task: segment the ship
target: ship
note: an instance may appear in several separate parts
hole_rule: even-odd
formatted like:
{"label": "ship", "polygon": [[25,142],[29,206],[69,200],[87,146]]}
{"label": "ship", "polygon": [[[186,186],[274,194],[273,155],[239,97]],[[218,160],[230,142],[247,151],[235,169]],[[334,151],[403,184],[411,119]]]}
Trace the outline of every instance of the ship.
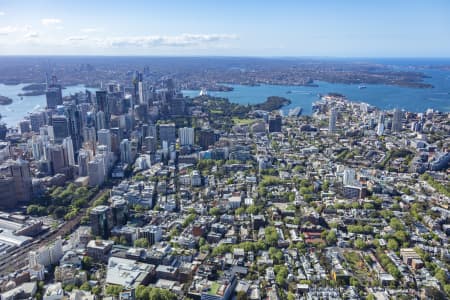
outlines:
{"label": "ship", "polygon": [[365,89],[368,88],[364,85],[359,85],[358,88],[361,89]]}
{"label": "ship", "polygon": [[291,117],[298,117],[300,116],[302,112],[302,108],[300,107],[297,107],[290,109],[288,113],[288,116]]}
{"label": "ship", "polygon": [[202,88],[199,94],[199,96],[207,96],[207,92],[206,88]]}

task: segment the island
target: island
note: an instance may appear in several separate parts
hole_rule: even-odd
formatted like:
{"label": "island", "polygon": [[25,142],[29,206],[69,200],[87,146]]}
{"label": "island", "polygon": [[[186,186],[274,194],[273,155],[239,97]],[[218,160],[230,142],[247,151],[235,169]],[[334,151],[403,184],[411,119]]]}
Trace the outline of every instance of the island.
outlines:
{"label": "island", "polygon": [[30,84],[23,87],[22,90],[26,92],[22,93],[19,93],[18,96],[34,96],[45,95],[46,85],[45,83],[33,83],[35,84]]}
{"label": "island", "polygon": [[253,109],[257,110],[261,110],[270,111],[277,110],[283,107],[283,106],[291,104],[291,100],[288,99],[283,97],[275,96],[271,96],[267,98],[265,102],[253,105]]}
{"label": "island", "polygon": [[5,96],[1,96],[0,94],[0,105],[8,105],[12,103],[14,101],[10,98]]}

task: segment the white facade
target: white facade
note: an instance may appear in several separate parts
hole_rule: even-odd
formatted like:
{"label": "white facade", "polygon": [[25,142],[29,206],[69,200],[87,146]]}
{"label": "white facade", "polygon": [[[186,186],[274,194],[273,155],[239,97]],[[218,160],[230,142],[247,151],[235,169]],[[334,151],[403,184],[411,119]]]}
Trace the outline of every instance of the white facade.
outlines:
{"label": "white facade", "polygon": [[181,146],[190,145],[194,145],[194,128],[185,127],[179,129],[179,134],[180,144]]}

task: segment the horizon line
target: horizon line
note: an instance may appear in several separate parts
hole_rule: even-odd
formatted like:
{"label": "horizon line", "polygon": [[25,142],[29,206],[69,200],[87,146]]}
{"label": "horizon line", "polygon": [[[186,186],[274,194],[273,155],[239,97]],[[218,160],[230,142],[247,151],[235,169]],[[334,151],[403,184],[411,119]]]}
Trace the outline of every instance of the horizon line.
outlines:
{"label": "horizon line", "polygon": [[297,55],[299,56],[291,55],[206,55],[194,55],[196,54],[188,55],[168,55],[124,54],[0,54],[0,58],[17,57],[99,57],[112,58],[116,57],[145,58],[258,58],[281,59],[431,59],[435,60],[442,59],[450,59],[450,56],[329,56]]}

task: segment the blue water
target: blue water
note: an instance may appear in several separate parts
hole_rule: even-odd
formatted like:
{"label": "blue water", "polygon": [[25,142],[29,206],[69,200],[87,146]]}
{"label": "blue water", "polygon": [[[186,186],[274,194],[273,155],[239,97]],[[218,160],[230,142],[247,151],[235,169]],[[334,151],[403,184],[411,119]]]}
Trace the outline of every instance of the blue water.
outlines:
{"label": "blue water", "polygon": [[[26,92],[21,89],[28,84],[8,85],[0,84],[0,95],[8,97],[14,101],[9,105],[0,105],[1,122],[6,124],[11,127],[16,127],[21,120],[30,113],[37,110],[45,108],[46,104],[46,99],[45,95],[33,96],[24,96],[22,101],[18,94]],[[73,86],[69,86],[62,90],[63,97],[64,96],[87,90],[94,91],[97,89],[87,88],[83,85],[75,85]]]}
{"label": "blue water", "polygon": [[[319,99],[318,94],[326,94],[332,92],[343,94],[349,99],[355,101],[365,102],[382,109],[388,110],[395,108],[403,109],[414,112],[423,112],[429,108],[445,112],[450,112],[450,71],[430,70],[420,70],[431,78],[424,79],[424,82],[432,84],[435,88],[422,89],[376,84],[365,84],[366,89],[359,89],[358,85],[344,84],[337,84],[318,81],[314,82],[320,86],[318,87],[284,86],[272,85],[248,86],[238,85],[230,85],[235,89],[230,92],[207,92],[213,96],[228,98],[232,102],[242,104],[253,104],[265,101],[268,96],[281,96],[291,100],[292,104],[283,108],[285,111],[291,108],[299,106],[303,108],[303,114],[311,114],[312,103]],[[186,90],[182,92],[187,96],[197,96],[199,91]],[[293,92],[288,95],[288,91]]]}

